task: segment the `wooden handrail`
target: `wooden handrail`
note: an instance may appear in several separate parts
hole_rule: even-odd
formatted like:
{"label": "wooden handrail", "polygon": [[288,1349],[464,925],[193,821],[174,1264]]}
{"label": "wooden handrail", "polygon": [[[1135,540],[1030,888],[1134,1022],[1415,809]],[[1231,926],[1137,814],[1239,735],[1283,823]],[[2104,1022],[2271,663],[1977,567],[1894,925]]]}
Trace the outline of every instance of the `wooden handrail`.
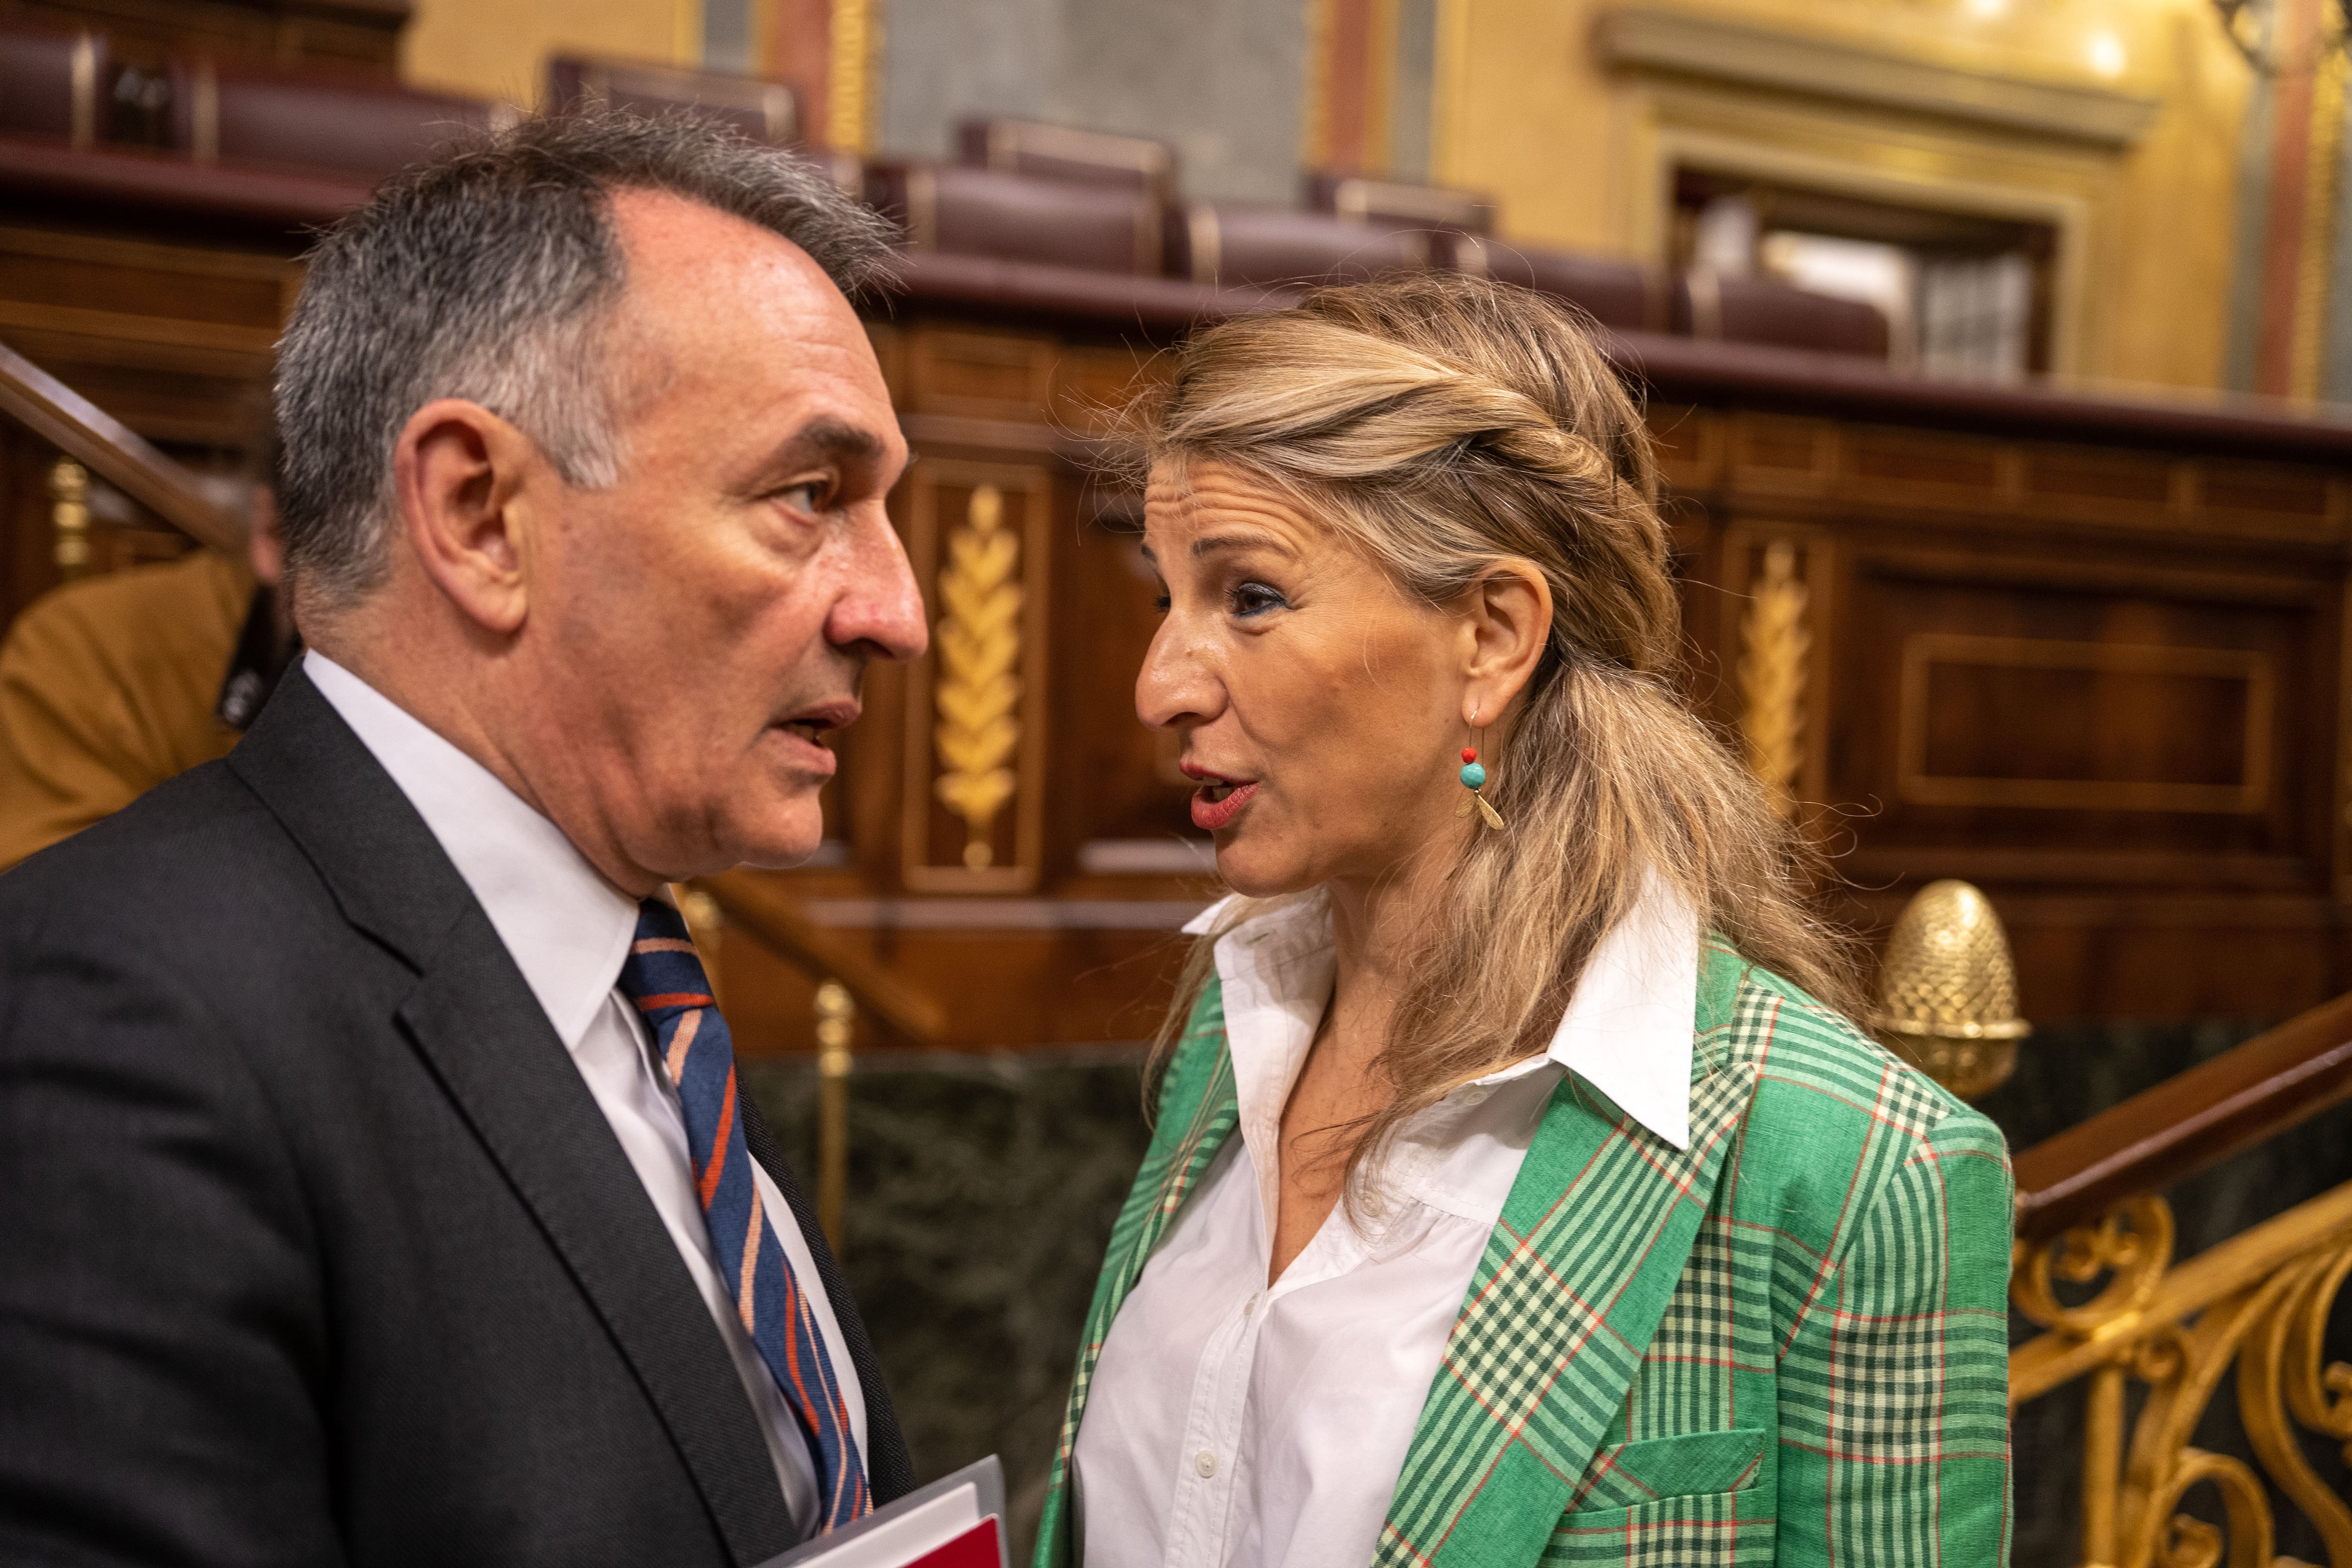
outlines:
{"label": "wooden handrail", "polygon": [[0,344],[0,414],[15,419],[176,528],[209,547],[240,556],[247,544],[246,524],[202,495],[194,474],[51,375],[5,346]]}
{"label": "wooden handrail", "polygon": [[2128,1198],[2170,1185],[2352,1098],[2352,993],[2305,1013],[2204,1064],[2180,1073],[2016,1155],[2017,1234],[2032,1242],[2093,1220]]}
{"label": "wooden handrail", "polygon": [[728,921],[816,976],[837,980],[858,1003],[911,1042],[926,1047],[940,1044],[945,1029],[945,1012],[936,1001],[912,989],[880,963],[845,945],[799,910],[792,898],[755,873],[737,870],[697,879],[696,885],[711,894]]}

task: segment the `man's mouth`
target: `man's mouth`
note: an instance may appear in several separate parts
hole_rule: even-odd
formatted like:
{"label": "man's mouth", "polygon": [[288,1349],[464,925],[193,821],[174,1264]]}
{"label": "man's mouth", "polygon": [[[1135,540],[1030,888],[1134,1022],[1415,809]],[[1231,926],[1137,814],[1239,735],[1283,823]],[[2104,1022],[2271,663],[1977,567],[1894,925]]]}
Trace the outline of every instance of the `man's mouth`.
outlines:
{"label": "man's mouth", "polygon": [[822,744],[822,738],[827,731],[845,726],[858,716],[860,705],[855,697],[845,697],[815,704],[773,721],[771,726],[814,745]]}

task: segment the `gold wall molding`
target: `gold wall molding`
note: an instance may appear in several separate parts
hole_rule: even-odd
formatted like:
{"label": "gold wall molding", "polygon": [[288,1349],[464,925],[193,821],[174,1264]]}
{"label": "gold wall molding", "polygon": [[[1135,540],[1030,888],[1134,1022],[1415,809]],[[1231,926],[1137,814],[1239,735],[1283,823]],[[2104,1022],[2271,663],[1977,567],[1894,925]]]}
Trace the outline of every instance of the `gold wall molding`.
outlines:
{"label": "gold wall molding", "polygon": [[1807,726],[1806,702],[1812,639],[1807,621],[1809,588],[1798,573],[1798,547],[1790,541],[1777,538],[1764,547],[1762,574],[1750,584],[1748,606],[1741,621],[1739,668],[1741,700],[1739,725],[1750,770],[1766,786],[1782,816],[1794,815],[1803,766]]}
{"label": "gold wall molding", "polygon": [[1832,623],[1832,552],[1826,539],[1803,526],[1735,526],[1727,530],[1721,548],[1723,584],[1740,610],[1723,618],[1718,644],[1743,761],[1771,794],[1776,808],[1793,819],[1801,802],[1824,799],[1831,671],[1826,627]]}
{"label": "gold wall molding", "polygon": [[2105,89],[1970,70],[1817,37],[1647,6],[1626,6],[1603,14],[1595,29],[1595,50],[1608,66],[1661,70],[1916,112],[2122,149],[2136,143],[2152,124],[2159,107],[2158,100]]}
{"label": "gold wall molding", "polygon": [[831,148],[862,153],[871,152],[876,63],[881,57],[883,23],[881,0],[832,0],[829,56],[827,64],[825,141]]}
{"label": "gold wall molding", "polygon": [[944,611],[937,626],[938,661],[934,746],[943,765],[933,782],[934,794],[969,827],[962,860],[971,870],[985,869],[994,862],[992,831],[996,815],[1015,791],[1016,779],[1011,763],[1020,740],[1022,589],[1017,576],[1021,541],[1003,525],[1003,492],[985,483],[971,491],[964,521],[947,537],[948,563],[939,578],[939,595]]}
{"label": "gold wall molding", "polygon": [[905,781],[901,799],[901,870],[905,887],[920,892],[1014,893],[1034,889],[1041,867],[1045,767],[1045,624],[1051,479],[1045,468],[927,458],[909,475],[907,539],[911,562],[935,615],[931,650],[908,670]]}
{"label": "gold wall molding", "polygon": [[2331,264],[2337,225],[2347,64],[2344,55],[2329,49],[2313,66],[2312,105],[2305,157],[2303,228],[2295,277],[2287,392],[2294,399],[2315,402],[2323,394],[2329,302],[2335,270]]}

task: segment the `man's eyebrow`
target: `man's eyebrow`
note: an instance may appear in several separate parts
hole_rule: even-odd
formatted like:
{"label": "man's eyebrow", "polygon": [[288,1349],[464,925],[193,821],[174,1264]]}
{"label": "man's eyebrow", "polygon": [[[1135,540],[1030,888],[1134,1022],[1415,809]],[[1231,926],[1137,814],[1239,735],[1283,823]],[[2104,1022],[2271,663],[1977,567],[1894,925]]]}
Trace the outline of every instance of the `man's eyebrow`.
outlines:
{"label": "man's eyebrow", "polygon": [[814,462],[827,461],[846,465],[879,463],[887,450],[882,439],[872,431],[851,422],[822,415],[800,427],[776,447],[765,466],[771,469],[794,468]]}

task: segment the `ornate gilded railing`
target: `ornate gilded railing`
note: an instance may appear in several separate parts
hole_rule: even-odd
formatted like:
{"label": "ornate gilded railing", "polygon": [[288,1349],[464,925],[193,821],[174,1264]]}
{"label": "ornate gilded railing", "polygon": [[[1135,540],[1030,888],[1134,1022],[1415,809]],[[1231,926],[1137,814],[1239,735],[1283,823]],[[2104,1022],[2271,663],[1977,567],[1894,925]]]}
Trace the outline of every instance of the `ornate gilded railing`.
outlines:
{"label": "ornate gilded railing", "polygon": [[[2173,1214],[2158,1190],[2352,1099],[2352,996],[2336,1000],[2027,1151],[2017,1158],[2019,1234],[2011,1284],[2013,1305],[2044,1331],[2011,1353],[2011,1408],[2085,1384],[2080,1563],[2103,1568],[2268,1568],[2298,1561],[2277,1556],[2273,1488],[2308,1521],[2336,1568],[2352,1568],[2352,1505],[2314,1468],[2305,1446],[2313,1438],[2340,1447],[2352,1464],[2352,1364],[2328,1359],[2326,1331],[2352,1265],[2352,1182],[2306,1201],[2186,1260],[2175,1262]],[[2198,1447],[2193,1436],[2229,1383],[2253,1459]]]}

